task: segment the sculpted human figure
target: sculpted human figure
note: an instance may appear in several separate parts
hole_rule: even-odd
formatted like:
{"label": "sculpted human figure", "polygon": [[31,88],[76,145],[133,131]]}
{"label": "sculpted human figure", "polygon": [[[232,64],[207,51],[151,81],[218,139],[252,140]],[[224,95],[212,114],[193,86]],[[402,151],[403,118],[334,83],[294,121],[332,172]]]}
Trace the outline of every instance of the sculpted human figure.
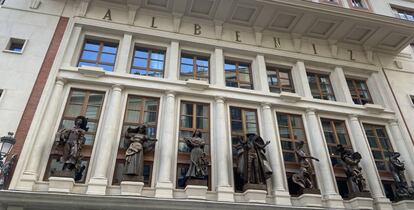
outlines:
{"label": "sculpted human figure", "polygon": [[316,158],[309,155],[305,152],[303,147],[304,145],[304,141],[300,141],[297,148],[295,152],[299,160],[300,166],[299,172],[293,175],[292,178],[293,182],[297,184],[302,188],[305,189],[310,188],[314,188],[314,186],[311,177],[312,176],[314,172],[313,171],[312,165],[310,160],[314,160],[318,161],[320,160]]}
{"label": "sculpted human figure", "polygon": [[191,150],[191,153],[190,158],[191,162],[188,170],[186,174],[186,178],[189,179],[193,178],[198,179],[204,179],[208,175],[207,168],[208,165],[207,156],[203,149],[204,149],[205,142],[203,138],[202,139],[202,134],[199,130],[195,130],[191,138],[184,138],[185,141],[187,145]]}
{"label": "sculpted human figure", "polygon": [[62,171],[70,172],[72,173],[59,173],[55,175],[68,176],[73,177],[75,172],[78,168],[81,158],[81,153],[82,147],[86,141],[84,136],[88,129],[87,127],[87,119],[83,116],[76,117],[74,124],[76,125],[72,128],[68,129],[69,128],[64,128],[58,131],[57,136],[58,139],[54,147],[56,149],[62,151],[62,155],[59,161],[63,163]]}
{"label": "sculpted human figure", "polygon": [[125,158],[126,159],[123,174],[123,181],[138,181],[142,182],[144,179],[143,175],[144,161],[144,152],[151,149],[157,140],[158,139],[150,138],[146,135],[146,125],[142,125],[135,128],[129,127],[127,129],[125,136],[124,146],[127,148]]}
{"label": "sculpted human figure", "polygon": [[360,161],[361,161],[362,157],[359,152],[353,152],[344,148],[342,145],[338,144],[337,147],[337,151],[340,152],[341,156],[341,160],[344,162],[345,172],[349,180],[351,180],[352,186],[352,190],[355,192],[367,192],[366,187],[366,183],[365,178],[364,178],[362,173],[362,169],[359,165]]}
{"label": "sculpted human figure", "polygon": [[265,185],[267,179],[271,177],[272,173],[272,170],[268,161],[265,154],[265,147],[271,142],[269,141],[265,142],[261,137],[255,134],[247,134],[246,138],[240,137],[239,142],[240,146],[238,149],[239,158],[238,163],[238,172],[243,180],[244,184],[248,184]]}
{"label": "sculpted human figure", "polygon": [[400,198],[407,198],[411,197],[414,198],[414,193],[408,186],[405,176],[404,177],[405,166],[404,162],[400,161],[398,158],[400,157],[400,153],[396,152],[393,152],[389,158],[390,166],[394,181],[397,188],[396,193],[397,197]]}

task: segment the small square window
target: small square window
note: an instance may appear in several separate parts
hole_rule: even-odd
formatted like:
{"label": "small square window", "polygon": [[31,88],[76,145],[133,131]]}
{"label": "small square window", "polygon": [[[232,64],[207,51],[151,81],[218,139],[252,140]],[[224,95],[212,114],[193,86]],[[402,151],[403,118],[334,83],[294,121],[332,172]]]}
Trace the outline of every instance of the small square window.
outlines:
{"label": "small square window", "polygon": [[[411,101],[411,105],[414,106],[414,95],[409,95],[410,101]],[[1,97],[1,96],[0,95],[0,97]]]}
{"label": "small square window", "polygon": [[19,53],[19,54],[23,53],[24,47],[25,49],[26,41],[25,39],[11,38],[10,39],[7,45],[5,50],[3,51],[6,52]]}

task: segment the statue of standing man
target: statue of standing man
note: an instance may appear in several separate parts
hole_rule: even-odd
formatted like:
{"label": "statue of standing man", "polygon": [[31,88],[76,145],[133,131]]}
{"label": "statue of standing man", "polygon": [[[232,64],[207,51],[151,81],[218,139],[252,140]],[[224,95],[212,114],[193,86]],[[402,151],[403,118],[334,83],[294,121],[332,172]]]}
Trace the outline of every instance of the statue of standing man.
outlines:
{"label": "statue of standing man", "polygon": [[195,130],[191,138],[184,138],[187,145],[191,150],[190,157],[190,165],[188,170],[186,174],[186,185],[192,184],[197,185],[206,185],[207,183],[208,169],[207,171],[208,164],[207,155],[204,151],[204,147],[205,143],[204,139],[202,138],[202,134],[199,130]]}
{"label": "statue of standing man", "polygon": [[312,180],[312,176],[314,173],[311,162],[310,160],[314,160],[318,161],[320,160],[316,158],[309,155],[305,152],[303,147],[304,145],[304,141],[300,141],[297,148],[295,152],[298,158],[300,165],[299,172],[297,173],[292,176],[292,181],[298,185],[303,189],[314,189],[314,185]]}

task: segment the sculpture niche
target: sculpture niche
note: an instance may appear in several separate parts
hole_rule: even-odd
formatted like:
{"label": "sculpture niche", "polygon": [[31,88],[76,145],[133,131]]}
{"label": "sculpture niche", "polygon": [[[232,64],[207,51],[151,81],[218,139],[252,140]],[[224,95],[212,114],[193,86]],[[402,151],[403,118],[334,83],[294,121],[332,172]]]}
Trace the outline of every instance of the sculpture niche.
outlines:
{"label": "sculpture niche", "polygon": [[51,174],[53,176],[74,178],[76,182],[81,179],[83,171],[80,165],[81,159],[82,159],[81,154],[82,147],[85,143],[85,139],[84,135],[88,130],[87,123],[88,123],[87,119],[83,116],[79,116],[75,118],[74,127],[69,129],[68,128],[64,128],[58,131],[57,136],[56,134],[57,139],[52,149],[52,154],[59,155],[60,157],[59,161],[64,164],[61,169]]}
{"label": "sculpture niche", "polygon": [[398,158],[400,157],[400,153],[396,152],[393,152],[389,158],[389,161],[391,170],[395,184],[396,188],[397,188],[396,193],[396,200],[413,199],[414,199],[414,186],[410,186],[413,188],[409,188],[406,179],[404,175],[405,167],[405,166],[404,162],[400,161]]}
{"label": "sculpture niche", "polygon": [[146,125],[142,125],[135,127],[137,128],[128,127],[125,134],[124,147],[127,148],[125,155],[125,164],[123,172],[123,176],[122,181],[130,181],[143,182],[144,180],[143,172],[144,168],[144,153],[152,150],[157,140],[158,139],[151,138],[146,135]]}
{"label": "sculpture niche", "polygon": [[292,181],[298,185],[302,188],[300,194],[306,193],[315,194],[320,194],[320,191],[317,189],[315,187],[312,180],[312,176],[314,173],[314,171],[310,160],[314,160],[318,161],[320,160],[307,154],[304,150],[304,141],[299,141],[298,144],[297,148],[295,152],[299,160],[300,165],[299,172],[296,173],[292,175]]}
{"label": "sculpture niche", "polygon": [[345,173],[347,177],[348,183],[351,187],[351,191],[349,195],[348,196],[349,198],[360,197],[370,197],[370,194],[368,190],[366,190],[366,181],[362,173],[362,169],[359,165],[360,161],[361,161],[362,157],[359,152],[353,152],[344,148],[342,145],[338,144],[337,147],[337,151],[340,153],[341,157],[342,162],[343,160],[344,165]]}
{"label": "sculpture niche", "polygon": [[243,184],[243,191],[249,189],[266,190],[266,180],[270,178],[272,174],[272,170],[268,161],[265,154],[265,147],[271,142],[269,141],[265,142],[261,137],[255,134],[247,134],[246,138],[240,137],[239,140],[239,145],[237,149],[238,159],[238,166],[237,170],[242,180]]}
{"label": "sculpture niche", "polygon": [[207,171],[208,163],[207,155],[204,151],[205,140],[202,138],[202,134],[199,130],[195,130],[191,138],[187,138],[189,137],[184,138],[186,145],[191,149],[190,158],[190,165],[188,170],[186,174],[186,185],[200,185],[207,186],[208,169]]}

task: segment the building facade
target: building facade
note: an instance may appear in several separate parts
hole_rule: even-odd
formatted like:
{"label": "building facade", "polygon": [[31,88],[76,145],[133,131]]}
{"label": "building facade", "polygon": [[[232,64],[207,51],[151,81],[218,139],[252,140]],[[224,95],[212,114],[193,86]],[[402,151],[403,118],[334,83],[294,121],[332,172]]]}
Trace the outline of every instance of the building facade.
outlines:
{"label": "building facade", "polygon": [[[414,52],[410,45],[414,37],[413,2],[401,0],[378,1],[360,0],[312,1],[284,0],[81,0],[75,1],[53,0],[5,0],[0,11],[5,23],[1,27],[1,42],[5,47],[0,59],[3,76],[0,115],[4,124],[0,131],[16,131],[17,142],[12,151],[19,157],[7,190],[1,192],[0,201],[5,209],[174,209],[224,208],[267,209],[414,209],[414,201],[396,199],[396,188],[390,168],[389,157],[392,152],[399,152],[405,164],[405,176],[410,186],[414,180],[414,121],[411,116],[414,102],[412,82],[414,62]],[[237,172],[237,138],[252,133],[259,135],[270,144],[265,149],[273,174],[266,184],[267,190],[242,190]],[[76,116],[85,116],[88,120],[79,172],[73,179],[54,176],[62,164],[53,148],[57,132],[63,128],[72,128]],[[158,140],[153,150],[144,154],[144,179],[142,183],[121,181],[125,161],[125,132],[128,127],[146,124],[148,136]],[[189,166],[189,148],[184,141],[196,130],[200,130],[205,141],[204,152],[209,163],[207,184],[200,186],[186,185],[185,176]],[[339,143],[362,155],[361,166],[371,197],[350,197],[350,187],[336,147]],[[312,180],[321,193],[301,196],[291,176],[299,170],[298,158],[295,152],[299,141],[304,141],[307,152],[319,160],[312,163],[315,173]],[[24,85],[17,82],[21,77]]]}

